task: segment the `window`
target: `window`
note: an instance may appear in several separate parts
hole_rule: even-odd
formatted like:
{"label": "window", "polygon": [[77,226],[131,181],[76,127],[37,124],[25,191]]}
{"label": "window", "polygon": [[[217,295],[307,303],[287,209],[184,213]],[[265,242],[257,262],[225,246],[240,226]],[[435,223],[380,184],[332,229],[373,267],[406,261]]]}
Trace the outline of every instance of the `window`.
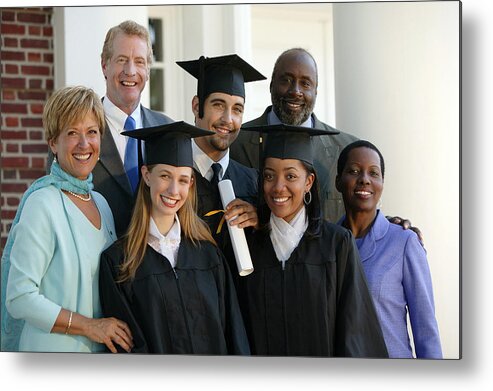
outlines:
{"label": "window", "polygon": [[153,63],[150,72],[150,108],[155,111],[164,112],[165,110],[165,97],[164,84],[165,74],[164,60],[165,54],[164,52],[165,48],[163,42],[163,23],[162,19],[156,18],[149,18],[149,30],[153,53]]}

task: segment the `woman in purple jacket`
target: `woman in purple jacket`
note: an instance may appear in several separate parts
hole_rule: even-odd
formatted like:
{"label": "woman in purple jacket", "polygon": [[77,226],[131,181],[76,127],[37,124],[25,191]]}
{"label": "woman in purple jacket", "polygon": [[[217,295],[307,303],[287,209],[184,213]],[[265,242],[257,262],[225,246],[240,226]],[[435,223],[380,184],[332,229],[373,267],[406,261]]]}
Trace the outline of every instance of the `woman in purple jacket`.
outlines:
{"label": "woman in purple jacket", "polygon": [[375,146],[367,141],[360,140],[350,144],[343,149],[339,157],[337,170],[336,187],[343,197],[346,213],[338,223],[353,232],[378,315],[390,358],[413,358],[407,324],[407,315],[409,315],[415,349],[416,358],[442,358],[442,354],[437,322],[435,316],[432,283],[426,253],[417,236],[412,230],[403,230],[400,226],[389,223],[381,211],[377,208],[383,189],[385,167],[383,156]]}

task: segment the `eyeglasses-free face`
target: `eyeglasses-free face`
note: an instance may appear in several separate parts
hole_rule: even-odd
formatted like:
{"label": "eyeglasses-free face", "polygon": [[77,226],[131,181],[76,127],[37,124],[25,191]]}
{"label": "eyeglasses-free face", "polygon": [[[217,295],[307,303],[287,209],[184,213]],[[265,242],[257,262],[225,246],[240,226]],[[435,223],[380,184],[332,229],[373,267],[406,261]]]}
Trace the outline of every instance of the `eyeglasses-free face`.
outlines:
{"label": "eyeglasses-free face", "polygon": [[300,160],[292,159],[266,158],[263,173],[263,188],[265,200],[272,213],[276,216],[290,222],[304,205],[303,198],[306,192],[310,191],[314,181],[314,175],[308,172]]}

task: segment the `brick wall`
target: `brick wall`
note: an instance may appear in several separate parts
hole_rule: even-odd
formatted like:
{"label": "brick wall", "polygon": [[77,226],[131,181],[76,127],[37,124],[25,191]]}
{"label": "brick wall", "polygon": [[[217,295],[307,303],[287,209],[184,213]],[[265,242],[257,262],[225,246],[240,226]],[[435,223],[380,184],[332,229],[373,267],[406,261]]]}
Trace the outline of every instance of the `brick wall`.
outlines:
{"label": "brick wall", "polygon": [[22,194],[33,181],[44,174],[48,147],[43,135],[42,116],[43,105],[53,90],[53,43],[52,8],[1,8],[1,15],[1,166],[1,249],[3,250],[9,230]]}

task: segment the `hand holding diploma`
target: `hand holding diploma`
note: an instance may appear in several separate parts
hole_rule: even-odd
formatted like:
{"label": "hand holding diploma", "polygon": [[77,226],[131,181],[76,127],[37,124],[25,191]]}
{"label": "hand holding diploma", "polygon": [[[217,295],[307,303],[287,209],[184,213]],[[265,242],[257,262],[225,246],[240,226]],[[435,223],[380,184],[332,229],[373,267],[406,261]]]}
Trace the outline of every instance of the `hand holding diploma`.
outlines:
{"label": "hand holding diploma", "polygon": [[228,223],[228,228],[235,256],[238,269],[240,276],[245,276],[253,272],[253,267],[243,228],[249,226],[258,226],[258,219],[256,209],[251,205],[244,201],[235,198],[234,191],[230,180],[223,180],[218,183],[219,190],[222,202],[225,209],[225,218]]}
{"label": "hand holding diploma", "polygon": [[257,212],[255,207],[249,203],[243,200],[239,199],[233,199],[226,207],[224,216],[229,225],[236,226],[239,228],[253,227],[254,229],[258,229],[258,217]]}

